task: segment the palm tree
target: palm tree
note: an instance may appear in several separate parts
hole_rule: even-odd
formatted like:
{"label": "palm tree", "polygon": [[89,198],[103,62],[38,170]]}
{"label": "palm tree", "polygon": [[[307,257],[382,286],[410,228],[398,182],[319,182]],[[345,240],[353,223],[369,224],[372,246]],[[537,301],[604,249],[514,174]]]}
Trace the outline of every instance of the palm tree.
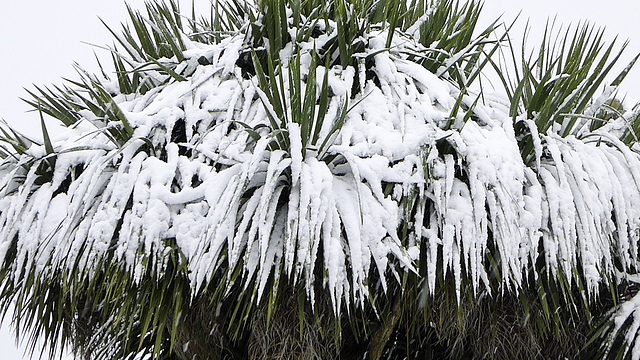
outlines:
{"label": "palm tree", "polygon": [[[3,128],[0,175],[0,299],[3,310],[13,305],[17,335],[46,341],[55,350],[69,345],[80,358],[101,359],[339,358],[344,359],[584,357],[640,358],[640,294],[636,296],[640,215],[640,158],[637,151],[638,111],[617,98],[616,89],[635,61],[606,85],[623,49],[603,42],[601,32],[588,25],[559,31],[548,25],[543,42],[534,53],[512,43],[508,28],[496,22],[480,32],[475,28],[482,6],[478,2],[373,0],[236,0],[212,5],[211,17],[181,16],[175,3],[148,3],[146,16],[130,9],[131,24],[114,34],[118,45],[111,50],[115,76],[89,74],[79,69],[80,79],[52,89],[38,87],[27,102],[68,127],[63,138],[51,140],[42,119],[42,141],[29,139],[7,126]],[[486,81],[492,77],[502,88],[492,89]]]}

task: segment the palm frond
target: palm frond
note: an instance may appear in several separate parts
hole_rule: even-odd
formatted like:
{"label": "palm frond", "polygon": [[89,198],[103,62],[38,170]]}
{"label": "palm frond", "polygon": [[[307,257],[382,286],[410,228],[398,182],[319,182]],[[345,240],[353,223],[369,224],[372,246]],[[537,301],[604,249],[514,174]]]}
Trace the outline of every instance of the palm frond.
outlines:
{"label": "palm frond", "polygon": [[[640,158],[632,148],[640,117],[615,103],[615,90],[635,61],[600,96],[596,96],[622,51],[604,43],[601,31],[587,25],[555,34],[550,25],[536,55],[524,56],[513,73],[501,75],[505,96],[473,88],[487,65],[500,69],[493,57],[504,45],[515,63],[518,55],[507,33],[496,35],[497,22],[475,35],[481,3],[448,1],[266,0],[214,4],[209,18],[182,17],[175,3],[148,3],[145,16],[129,8],[130,26],[124,26],[111,53],[116,78],[104,80],[82,71],[64,87],[36,88],[27,102],[69,128],[63,139],[51,138],[42,120],[43,143],[33,142],[7,128],[2,128],[0,155],[0,306],[14,304],[18,335],[44,339],[54,350],[68,344],[88,358],[191,358],[200,351],[241,358],[272,349],[266,338],[291,322],[304,344],[321,342],[323,356],[340,355],[349,340],[376,358],[423,354],[445,344],[450,357],[463,356],[467,348],[489,357],[509,354],[501,339],[514,328],[532,350],[574,338],[547,354],[566,355],[586,334],[601,339],[606,356],[616,344],[628,344],[619,354],[636,356],[636,303],[624,281],[637,273],[640,215]],[[475,323],[491,328],[488,346],[466,346]],[[514,353],[532,355],[520,346]],[[618,307],[601,303],[622,300]],[[421,334],[426,341],[409,342]]]}

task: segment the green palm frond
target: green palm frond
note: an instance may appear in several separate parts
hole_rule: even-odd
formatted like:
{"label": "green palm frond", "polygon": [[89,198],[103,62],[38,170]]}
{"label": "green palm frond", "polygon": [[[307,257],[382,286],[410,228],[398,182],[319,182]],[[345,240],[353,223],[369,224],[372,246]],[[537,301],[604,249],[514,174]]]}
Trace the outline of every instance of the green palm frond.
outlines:
{"label": "green palm frond", "polygon": [[[182,16],[176,3],[147,3],[145,15],[128,8],[130,25],[124,25],[110,53],[115,77],[101,79],[78,68],[79,78],[61,87],[36,87],[27,103],[67,127],[64,139],[51,138],[42,118],[42,143],[36,143],[3,125],[0,144],[0,309],[15,307],[16,332],[34,344],[41,338],[55,350],[70,345],[79,355],[96,359],[150,357],[156,359],[294,357],[406,358],[413,355],[427,357],[590,356],[600,349],[605,357],[635,357],[638,340],[633,279],[637,273],[640,218],[640,158],[634,149],[640,116],[616,97],[616,90],[636,59],[599,95],[622,51],[603,41],[603,32],[587,25],[557,33],[548,25],[541,47],[531,57],[511,43],[508,32],[500,33],[497,21],[483,30],[476,29],[482,5],[476,1],[261,0],[215,3],[209,17]],[[500,73],[505,95],[488,93],[480,81],[489,64]],[[516,69],[501,69],[495,57],[505,47]],[[504,346],[510,335],[521,345]]]}
{"label": "green palm frond", "polygon": [[521,144],[524,159],[531,165],[535,156],[534,148],[528,128],[524,121],[534,121],[538,133],[544,134],[550,129],[564,137],[571,135],[580,136],[596,129],[605,124],[600,120],[594,119],[594,115],[600,110],[605,102],[611,100],[620,84],[636,62],[637,57],[605,88],[605,82],[628,44],[626,43],[616,49],[616,40],[608,44],[603,39],[604,31],[586,23],[564,29],[555,29],[555,21],[546,25],[542,42],[539,47],[528,54],[523,40],[520,57],[516,47],[508,40],[507,58],[511,60],[516,71],[503,73],[500,68],[496,68],[511,103],[510,114],[516,123],[516,130],[522,138]]}

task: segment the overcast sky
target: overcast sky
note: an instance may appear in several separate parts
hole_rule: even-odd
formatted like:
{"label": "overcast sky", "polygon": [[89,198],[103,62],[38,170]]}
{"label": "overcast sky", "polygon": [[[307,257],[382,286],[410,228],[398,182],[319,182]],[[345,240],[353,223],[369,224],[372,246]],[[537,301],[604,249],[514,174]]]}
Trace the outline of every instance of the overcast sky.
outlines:
{"label": "overcast sky", "polygon": [[[110,63],[109,53],[86,44],[109,45],[113,43],[111,35],[97,17],[102,19],[114,29],[120,29],[119,24],[127,18],[124,2],[109,0],[29,0],[19,1],[6,1],[0,14],[0,118],[30,134],[39,134],[39,119],[36,113],[24,113],[30,108],[18,98],[29,98],[23,88],[33,89],[33,85],[44,86],[62,83],[62,78],[77,78],[72,63],[77,62],[84,68],[93,72],[97,70],[94,51],[106,66]],[[521,10],[519,31],[523,28],[526,18],[530,19],[531,38],[539,38],[547,19],[557,16],[558,22],[565,24],[574,23],[585,19],[600,26],[605,26],[610,40],[618,33],[620,45],[626,39],[631,40],[622,63],[627,63],[640,49],[640,22],[638,18],[640,3],[636,0],[612,0],[606,1],[584,0],[485,0],[484,24],[502,14],[505,21],[511,21]],[[22,350],[16,349],[7,325],[0,329],[0,358],[22,360]],[[624,88],[633,99],[640,99],[640,89],[634,89],[630,84],[640,85],[640,64],[630,75]],[[208,9],[209,0],[195,0],[197,9]],[[143,8],[143,0],[129,0],[129,4],[135,8]],[[183,1],[183,11],[190,8],[191,0]]]}

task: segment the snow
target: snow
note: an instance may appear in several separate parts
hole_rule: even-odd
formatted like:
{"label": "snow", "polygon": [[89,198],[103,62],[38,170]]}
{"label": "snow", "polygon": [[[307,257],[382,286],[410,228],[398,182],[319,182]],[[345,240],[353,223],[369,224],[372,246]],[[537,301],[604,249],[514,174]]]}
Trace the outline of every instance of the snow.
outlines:
{"label": "snow", "polygon": [[[9,185],[21,174],[18,165],[7,164],[0,173],[0,259],[4,259],[11,242],[17,238],[15,281],[19,281],[22,269],[44,272],[47,266],[73,267],[79,261],[91,273],[110,250],[138,280],[144,259],[151,259],[159,273],[165,268],[166,239],[173,239],[186,258],[193,295],[202,289],[225,261],[232,274],[239,266],[245,279],[256,279],[255,302],[284,274],[303,283],[312,302],[318,283],[330,294],[336,314],[346,305],[364,306],[370,297],[370,272],[377,271],[383,290],[399,267],[414,273],[416,260],[426,261],[425,285],[431,294],[436,290],[438,257],[454,280],[459,299],[464,277],[469,278],[474,292],[490,291],[487,259],[491,247],[499,261],[503,289],[520,290],[542,250],[548,275],[561,271],[571,282],[575,269],[581,269],[590,296],[594,296],[603,281],[615,273],[614,258],[630,273],[637,267],[640,202],[640,156],[606,132],[560,137],[553,129],[540,135],[532,118],[516,117],[530,132],[535,150],[530,166],[522,158],[506,99],[493,94],[474,108],[475,117],[451,129],[446,128],[460,91],[449,81],[408,60],[406,53],[420,47],[403,34],[394,35],[394,51],[384,51],[388,33],[373,30],[364,41],[368,46],[360,57],[373,56],[377,84],[364,70],[364,61],[353,67],[317,67],[316,80],[327,74],[331,94],[325,119],[315,143],[303,141],[300,124],[284,121],[281,129],[270,129],[268,115],[279,118],[256,78],[245,79],[235,64],[245,43],[242,35],[229,36],[217,45],[191,44],[186,59],[208,58],[209,66],[187,61],[192,74],[186,82],[173,82],[142,95],[113,97],[135,131],[123,146],[112,144],[89,113],[53,144],[58,155],[51,181],[39,186],[37,168],[33,165],[17,188]],[[633,330],[640,329],[638,296],[620,308],[616,320],[634,316]],[[41,163],[46,155],[44,147],[33,146],[20,162],[34,156]],[[180,143],[172,142],[172,131],[181,121],[187,138]],[[301,79],[308,78],[310,55],[303,53]],[[344,125],[335,134],[330,131],[348,106]],[[407,238],[400,238],[398,230],[405,220],[411,224]],[[286,135],[289,145],[278,149],[277,134]],[[406,205],[416,206],[415,218],[407,219]],[[279,55],[286,60],[295,56],[289,47]],[[285,78],[281,91],[288,95],[290,83]],[[314,48],[312,41],[299,47],[307,52]],[[316,279],[316,266],[322,266],[323,279]],[[246,128],[253,129],[259,138],[252,138]],[[355,79],[361,86],[352,94]],[[317,152],[326,139],[326,149]],[[68,179],[68,189],[59,188]]]}

